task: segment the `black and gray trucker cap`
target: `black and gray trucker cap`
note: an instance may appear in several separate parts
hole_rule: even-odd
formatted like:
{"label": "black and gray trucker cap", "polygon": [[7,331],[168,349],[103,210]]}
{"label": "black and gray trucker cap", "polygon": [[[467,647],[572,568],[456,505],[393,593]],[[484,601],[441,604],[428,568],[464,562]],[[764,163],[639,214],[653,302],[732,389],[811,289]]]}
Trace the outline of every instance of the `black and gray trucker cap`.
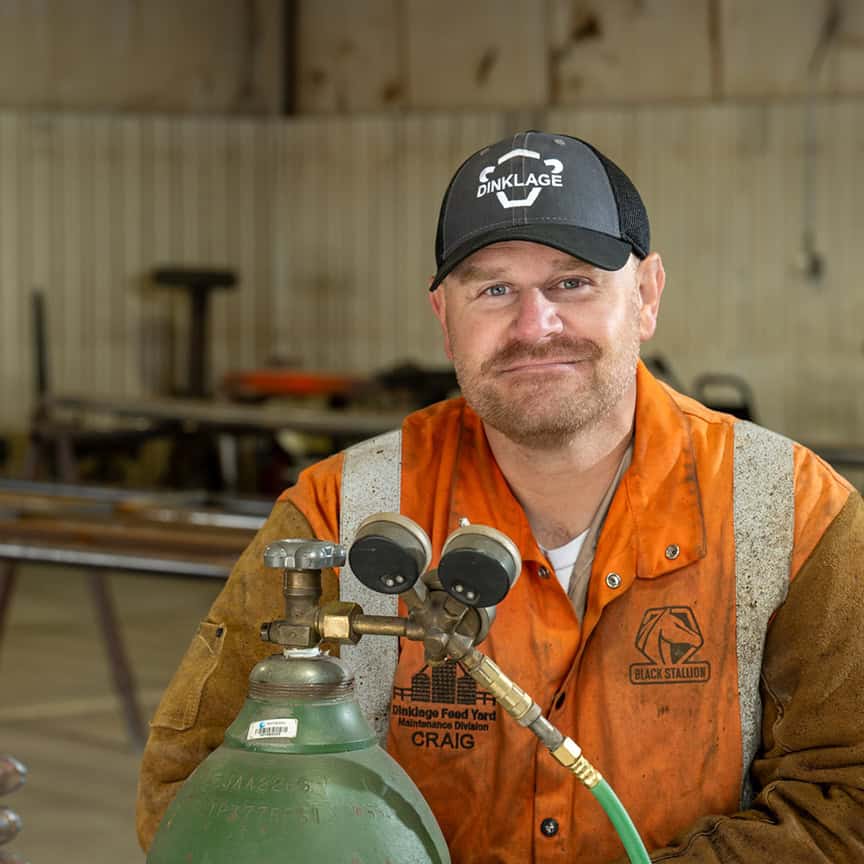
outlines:
{"label": "black and gray trucker cap", "polygon": [[476,152],[461,165],[448,186],[440,211],[436,241],[437,272],[429,290],[434,290],[460,262],[479,249],[502,240],[527,240],[551,246],[608,271],[622,268],[631,252],[643,259],[648,253],[650,241],[649,224],[645,207],[634,185],[618,166],[586,142],[569,136],[530,131],[517,134]]}

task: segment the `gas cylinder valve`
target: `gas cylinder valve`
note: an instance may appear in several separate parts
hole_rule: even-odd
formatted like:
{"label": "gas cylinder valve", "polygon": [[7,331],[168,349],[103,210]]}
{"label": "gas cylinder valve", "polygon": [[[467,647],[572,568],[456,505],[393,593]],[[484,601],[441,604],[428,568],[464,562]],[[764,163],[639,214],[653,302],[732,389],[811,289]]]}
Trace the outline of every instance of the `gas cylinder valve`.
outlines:
{"label": "gas cylinder valve", "polygon": [[286,650],[315,648],[324,640],[346,644],[354,644],[365,634],[401,636],[417,640],[424,638],[416,622],[397,616],[364,615],[358,604],[339,601],[321,602],[323,591],[322,569],[344,565],[346,558],[345,546],[331,542],[314,540],[288,539],[269,544],[264,551],[264,564],[283,571],[283,593],[285,600],[285,618],[265,623],[260,628],[261,639],[281,645]]}
{"label": "gas cylinder valve", "polygon": [[[315,648],[323,640],[353,645],[364,635],[397,636],[423,642],[426,661],[433,664],[464,656],[485,638],[494,617],[494,606],[504,597],[521,570],[521,558],[515,545],[502,533],[485,526],[463,525],[447,538],[438,570],[428,570],[431,559],[431,541],[420,526],[397,513],[378,513],[361,523],[350,549],[328,541],[293,539],[281,540],[268,545],[264,552],[265,565],[282,570],[286,613],[284,619],[261,624],[261,639],[279,644],[286,650]],[[408,609],[408,615],[366,615],[357,604],[338,601],[322,602],[322,569],[343,565],[347,558],[354,573],[366,586],[381,593],[401,595]]]}
{"label": "gas cylinder valve", "polygon": [[267,567],[296,571],[301,570],[319,570],[344,565],[346,557],[345,547],[334,543],[315,540],[302,540],[291,539],[277,541],[268,545],[264,552],[264,562]]}

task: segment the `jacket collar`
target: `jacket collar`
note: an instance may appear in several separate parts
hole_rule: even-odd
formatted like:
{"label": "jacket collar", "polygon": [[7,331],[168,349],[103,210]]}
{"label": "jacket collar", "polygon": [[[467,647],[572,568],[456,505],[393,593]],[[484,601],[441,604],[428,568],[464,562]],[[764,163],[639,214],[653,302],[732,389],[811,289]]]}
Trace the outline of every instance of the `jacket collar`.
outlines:
{"label": "jacket collar", "polygon": [[[653,377],[641,361],[637,370],[637,398],[632,462],[616,497],[625,499],[629,518],[620,523],[622,529],[631,519],[636,540],[636,575],[640,578],[653,578],[684,567],[706,556],[706,534],[695,452],[688,420],[673,397],[673,391]],[[607,528],[619,525],[607,516]]]}
{"label": "jacket collar", "polygon": [[[686,417],[676,403],[670,390],[654,378],[641,361],[637,370],[637,393],[632,461],[615,494],[598,545],[595,560],[608,560],[618,569],[641,578],[654,578],[687,565],[705,556],[705,529],[693,445]],[[512,538],[524,560],[545,561],[521,506],[515,498],[488,445],[482,423],[469,406],[463,403],[459,443],[451,501],[449,531],[455,530],[461,517],[468,517],[471,522],[496,526]]]}

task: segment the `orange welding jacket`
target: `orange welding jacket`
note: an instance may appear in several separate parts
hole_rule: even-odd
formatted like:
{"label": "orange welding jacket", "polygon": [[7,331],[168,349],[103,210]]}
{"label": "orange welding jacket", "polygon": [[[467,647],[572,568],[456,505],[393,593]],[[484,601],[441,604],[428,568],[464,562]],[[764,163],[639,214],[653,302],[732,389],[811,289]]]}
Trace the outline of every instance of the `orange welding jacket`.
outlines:
{"label": "orange welding jacket", "polygon": [[[493,456],[479,418],[461,398],[441,403],[407,417],[402,430],[401,512],[421,525],[431,537],[435,567],[444,541],[463,518],[500,529],[517,544],[523,560],[522,574],[499,608],[490,635],[480,647],[539,704],[553,723],[578,744],[622,799],[649,849],[663,846],[705,814],[730,814],[739,810],[743,773],[736,658],[736,600],[733,525],[733,418],[712,411],[662,385],[639,364],[632,462],[615,493],[597,544],[583,622],[578,619]],[[551,758],[533,736],[514,722],[455,665],[426,667],[421,644],[402,640],[391,706],[388,749],[410,774],[434,810],[457,864],[583,861],[606,862],[621,856],[620,842],[593,796]],[[794,445],[795,532],[790,572],[794,577],[849,497],[851,487],[808,450]],[[312,467],[282,497],[301,511],[319,538],[338,540],[341,454]]]}

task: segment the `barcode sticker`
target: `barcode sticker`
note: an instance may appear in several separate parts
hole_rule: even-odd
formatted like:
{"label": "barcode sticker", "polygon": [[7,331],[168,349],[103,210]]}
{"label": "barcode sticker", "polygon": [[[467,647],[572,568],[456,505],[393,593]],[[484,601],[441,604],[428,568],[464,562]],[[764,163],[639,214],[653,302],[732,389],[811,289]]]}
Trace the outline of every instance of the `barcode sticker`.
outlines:
{"label": "barcode sticker", "polygon": [[298,729],[298,720],[295,718],[281,718],[258,721],[250,724],[246,740],[280,738],[296,738]]}

